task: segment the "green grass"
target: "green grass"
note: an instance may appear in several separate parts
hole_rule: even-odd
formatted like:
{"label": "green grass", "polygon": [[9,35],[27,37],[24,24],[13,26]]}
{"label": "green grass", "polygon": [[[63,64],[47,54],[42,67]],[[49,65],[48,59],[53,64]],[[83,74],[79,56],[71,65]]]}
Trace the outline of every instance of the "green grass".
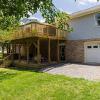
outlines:
{"label": "green grass", "polygon": [[93,82],[82,79],[70,78],[64,76],[58,75],[52,75],[44,73],[40,73],[27,70],[28,71],[23,70],[5,69],[1,68],[3,69],[0,69],[0,100],[100,100],[100,82]]}

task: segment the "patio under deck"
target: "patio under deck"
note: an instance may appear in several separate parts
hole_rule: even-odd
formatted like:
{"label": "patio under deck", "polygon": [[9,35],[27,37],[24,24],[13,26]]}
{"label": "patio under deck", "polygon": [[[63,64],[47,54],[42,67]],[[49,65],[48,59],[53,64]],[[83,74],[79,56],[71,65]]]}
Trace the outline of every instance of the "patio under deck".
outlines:
{"label": "patio under deck", "polygon": [[66,43],[67,31],[63,30],[59,30],[59,29],[51,25],[39,23],[35,22],[36,23],[32,23],[25,25],[22,26],[13,33],[13,38],[10,45],[10,49],[9,52],[13,54],[12,60],[15,61],[19,61],[19,62],[23,61],[27,63],[35,63],[39,64],[44,63],[56,63],[54,62],[60,63],[62,61],[66,61],[65,53]]}

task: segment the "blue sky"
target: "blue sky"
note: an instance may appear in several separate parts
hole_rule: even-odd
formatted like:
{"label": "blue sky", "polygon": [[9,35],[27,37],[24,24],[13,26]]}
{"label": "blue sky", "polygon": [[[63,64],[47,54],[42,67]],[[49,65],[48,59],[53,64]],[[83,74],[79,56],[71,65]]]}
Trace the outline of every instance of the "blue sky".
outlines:
{"label": "blue sky", "polygon": [[[92,7],[98,5],[100,5],[100,2],[97,2],[97,0],[77,0],[77,2],[76,2],[73,0],[53,0],[53,2],[57,8],[68,13],[72,13],[82,10]],[[39,19],[42,20],[42,18],[40,14],[41,13],[38,13],[34,15],[34,17]]]}

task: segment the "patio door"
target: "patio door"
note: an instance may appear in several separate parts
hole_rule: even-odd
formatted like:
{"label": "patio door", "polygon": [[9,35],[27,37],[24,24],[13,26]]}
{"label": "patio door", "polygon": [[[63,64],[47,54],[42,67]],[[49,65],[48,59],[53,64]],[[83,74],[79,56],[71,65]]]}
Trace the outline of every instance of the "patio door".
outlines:
{"label": "patio door", "polygon": [[66,60],[65,57],[65,45],[61,45],[60,48],[60,58],[61,62],[65,61]]}

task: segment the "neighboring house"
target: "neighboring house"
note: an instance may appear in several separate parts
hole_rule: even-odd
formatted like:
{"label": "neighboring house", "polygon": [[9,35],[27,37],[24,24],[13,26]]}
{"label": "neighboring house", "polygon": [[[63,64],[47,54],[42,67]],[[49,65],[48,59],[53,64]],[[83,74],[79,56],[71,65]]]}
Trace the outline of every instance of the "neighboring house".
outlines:
{"label": "neighboring house", "polygon": [[20,20],[21,25],[27,24],[31,22],[38,22],[38,20],[37,19],[29,18],[24,18]]}
{"label": "neighboring house", "polygon": [[71,15],[71,20],[70,24],[73,28],[73,32],[70,33],[68,37],[66,53],[67,59],[68,62],[85,63],[100,63],[100,6],[96,6],[96,7],[91,8],[81,11],[74,13]]}

